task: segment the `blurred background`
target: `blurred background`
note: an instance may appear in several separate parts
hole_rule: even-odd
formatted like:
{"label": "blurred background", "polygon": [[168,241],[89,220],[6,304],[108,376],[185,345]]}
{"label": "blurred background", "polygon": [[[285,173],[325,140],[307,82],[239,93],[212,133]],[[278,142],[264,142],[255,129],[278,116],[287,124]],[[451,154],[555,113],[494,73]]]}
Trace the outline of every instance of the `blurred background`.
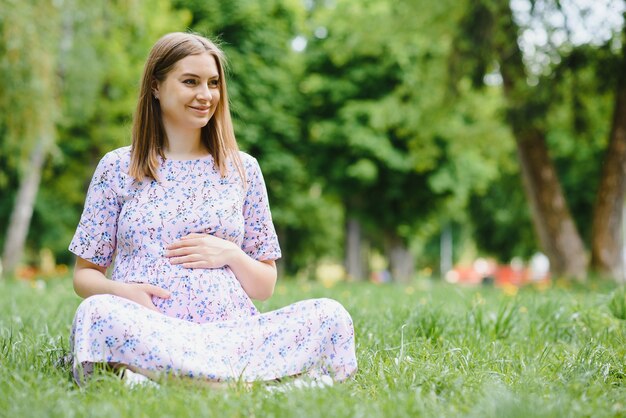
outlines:
{"label": "blurred background", "polygon": [[64,276],[74,261],[67,248],[80,217],[87,187],[99,158],[109,150],[130,144],[130,128],[142,66],[153,43],[166,32],[191,30],[218,40],[229,58],[228,86],[239,146],[259,159],[267,184],[274,218],[284,255],[279,265],[282,277],[317,278],[330,283],[336,280],[410,281],[422,277],[444,278],[453,282],[523,282],[558,278],[580,281],[592,276],[624,281],[623,229],[626,141],[626,56],[623,0],[0,0],[0,244],[4,277]]}

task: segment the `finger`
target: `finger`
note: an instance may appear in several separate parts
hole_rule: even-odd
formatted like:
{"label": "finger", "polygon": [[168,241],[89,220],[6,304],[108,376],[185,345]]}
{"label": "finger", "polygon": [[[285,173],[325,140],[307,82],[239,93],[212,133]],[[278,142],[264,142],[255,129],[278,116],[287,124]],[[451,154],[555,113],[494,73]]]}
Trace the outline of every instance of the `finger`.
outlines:
{"label": "finger", "polygon": [[148,293],[144,293],[139,299],[134,300],[134,301],[147,308],[153,311],[161,313],[161,312],[154,304],[149,294]]}
{"label": "finger", "polygon": [[157,286],[153,285],[146,285],[147,291],[150,294],[161,298],[165,298],[165,299],[170,297],[170,292],[167,290]]}
{"label": "finger", "polygon": [[187,268],[193,269],[196,268],[217,268],[206,261],[202,260],[197,260],[199,261],[187,262],[182,264],[182,267]]}
{"label": "finger", "polygon": [[181,237],[181,240],[186,240],[196,238],[201,238],[206,236],[209,234],[193,233],[188,234],[188,235]]}
{"label": "finger", "polygon": [[187,245],[184,241],[180,240],[179,240],[171,243],[166,246],[166,250],[171,250],[179,248],[183,246]]}
{"label": "finger", "polygon": [[195,247],[182,247],[180,248],[167,250],[164,254],[167,257],[174,257],[188,255],[194,252],[193,249]]}
{"label": "finger", "polygon": [[166,247],[169,250],[171,250],[193,246],[197,246],[201,241],[199,238],[194,238],[182,239],[180,240],[172,243]]}
{"label": "finger", "polygon": [[178,256],[170,258],[169,260],[171,264],[181,264],[186,262],[190,262],[199,261],[203,259],[197,254],[188,254],[186,255]]}

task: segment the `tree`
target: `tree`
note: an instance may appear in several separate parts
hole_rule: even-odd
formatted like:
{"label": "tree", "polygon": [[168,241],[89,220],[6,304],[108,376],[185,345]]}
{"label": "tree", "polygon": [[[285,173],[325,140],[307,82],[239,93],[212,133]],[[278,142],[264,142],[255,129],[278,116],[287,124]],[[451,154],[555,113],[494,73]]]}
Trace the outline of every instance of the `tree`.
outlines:
{"label": "tree", "polygon": [[626,24],[623,25],[621,41],[622,45],[620,65],[617,69],[618,78],[615,91],[615,101],[609,141],[602,167],[602,174],[597,193],[593,214],[593,220],[591,244],[591,268],[600,273],[612,275],[617,281],[625,281],[624,269],[623,234],[622,228],[624,205],[624,192],[626,188]]}
{"label": "tree", "polygon": [[586,256],[583,243],[567,204],[566,198],[548,150],[544,116],[550,105],[549,90],[531,87],[527,81],[529,77],[518,42],[519,28],[516,23],[508,0],[485,0],[470,3],[458,36],[457,47],[463,57],[462,61],[471,62],[472,76],[477,85],[481,83],[484,76],[491,68],[494,59],[501,75],[504,94],[507,99],[507,118],[515,137],[525,191],[531,210],[534,227],[542,248],[549,258],[553,273],[582,279],[586,273]]}
{"label": "tree", "polygon": [[[137,83],[148,50],[156,38],[177,27],[183,30],[187,16],[183,13],[172,13],[167,0],[149,0],[95,4],[81,0],[71,0],[63,3],[63,8],[56,2],[9,2],[8,15],[3,15],[1,48],[3,78],[12,81],[2,85],[0,132],[4,140],[0,149],[0,158],[8,163],[5,179],[0,178],[0,187],[10,197],[20,177],[22,185],[15,197],[14,214],[7,223],[7,236],[4,240],[5,273],[10,273],[19,261],[28,237],[32,250],[48,247],[65,261],[70,261],[67,245],[76,226],[84,199],[84,194],[97,159],[105,152],[130,142],[129,124],[135,104]],[[0,208],[0,219],[7,219],[8,206]],[[32,153],[29,161],[24,153]]]}
{"label": "tree", "polygon": [[[577,225],[591,244],[591,269],[621,280],[623,276],[621,225],[623,212],[626,141],[623,132],[626,125],[624,98],[624,29],[622,25],[621,54],[615,47],[615,36],[580,44],[570,41],[568,27],[554,27],[554,14],[559,14],[567,24],[566,10],[576,2],[531,1],[530,18],[524,25],[541,24],[548,35],[548,43],[522,59],[519,36],[523,27],[515,19],[507,1],[485,1],[471,4],[457,43],[464,57],[478,57],[467,61],[476,86],[482,84],[483,76],[490,71],[498,71],[503,80],[503,89],[509,99],[508,120],[517,137],[518,151],[536,230],[543,248],[548,253],[554,273],[583,277],[586,269],[583,241],[572,221],[576,220]],[[581,15],[589,14],[588,5],[580,11]],[[605,154],[602,167],[596,163]],[[606,114],[613,114],[612,121],[606,120]],[[564,194],[557,172],[564,182]],[[475,32],[475,26],[483,28],[482,32]],[[551,39],[566,39],[555,44]],[[573,218],[567,207],[573,208]],[[611,99],[614,109],[609,111]]]}
{"label": "tree", "polygon": [[[484,191],[490,182],[498,176],[498,165],[509,151],[508,133],[494,116],[500,99],[497,91],[477,92],[461,86],[454,93],[447,90],[447,66],[452,44],[451,34],[459,16],[453,2],[432,2],[405,0],[396,2],[344,1],[329,6],[320,5],[312,11],[307,70],[308,76],[302,87],[310,99],[306,122],[309,127],[309,139],[317,149],[309,165],[323,182],[325,190],[342,200],[347,216],[348,236],[368,238],[374,247],[386,252],[397,279],[403,281],[411,277],[415,251],[410,248],[418,240],[427,240],[430,235],[435,234],[451,219],[462,219],[462,213],[472,193]],[[357,261],[361,252],[358,239],[348,240],[348,272],[357,275],[361,262]]]}
{"label": "tree", "polygon": [[4,81],[0,93],[0,124],[6,140],[2,150],[7,156],[8,165],[18,171],[19,185],[6,233],[2,256],[3,274],[12,275],[21,258],[46,157],[56,138],[56,124],[59,114],[55,111],[59,100],[59,81],[57,77],[58,59],[61,36],[61,10],[51,1],[37,2],[37,7],[31,2],[8,2],[0,24],[0,75]]}

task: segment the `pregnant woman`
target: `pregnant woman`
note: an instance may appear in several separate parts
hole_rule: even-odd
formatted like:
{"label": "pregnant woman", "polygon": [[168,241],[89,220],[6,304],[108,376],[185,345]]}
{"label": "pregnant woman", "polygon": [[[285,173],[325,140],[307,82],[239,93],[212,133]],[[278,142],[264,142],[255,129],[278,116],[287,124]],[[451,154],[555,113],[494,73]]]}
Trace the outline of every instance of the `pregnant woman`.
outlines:
{"label": "pregnant woman", "polygon": [[[356,365],[353,324],[349,313],[336,301],[329,299],[305,300],[271,312],[259,313],[251,299],[265,300],[272,295],[277,276],[275,261],[281,254],[271,217],[264,180],[256,159],[238,150],[229,111],[222,51],[204,37],[188,33],[171,33],[158,40],[151,50],[144,69],[132,132],[132,145],[109,152],[99,162],[89,188],[84,210],[69,250],[77,256],[73,280],[76,293],[85,298],[76,311],[71,336],[75,379],[81,385],[99,362],[153,378],[168,374],[212,382],[272,380],[287,376],[306,376],[343,381],[355,373]],[[111,280],[104,275],[112,263]]]}

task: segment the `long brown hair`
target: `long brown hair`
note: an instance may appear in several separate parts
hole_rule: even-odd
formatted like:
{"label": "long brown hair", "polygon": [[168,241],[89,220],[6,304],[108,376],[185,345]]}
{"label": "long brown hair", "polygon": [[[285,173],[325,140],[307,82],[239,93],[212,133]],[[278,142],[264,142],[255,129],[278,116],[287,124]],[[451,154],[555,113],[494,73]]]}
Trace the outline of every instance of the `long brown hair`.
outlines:
{"label": "long brown hair", "polygon": [[157,180],[157,171],[160,157],[166,159],[163,150],[166,144],[167,138],[163,123],[159,101],[152,94],[153,81],[163,81],[179,60],[191,55],[208,53],[214,57],[219,71],[220,100],[214,114],[206,125],[201,128],[201,142],[211,154],[222,176],[226,175],[226,162],[230,157],[243,180],[244,174],[230,114],[224,69],[225,61],[224,53],[212,42],[204,37],[190,33],[175,32],[165,35],[157,41],[150,52],[144,68],[136,111],[133,118],[131,158],[129,174],[139,181],[147,177]]}

